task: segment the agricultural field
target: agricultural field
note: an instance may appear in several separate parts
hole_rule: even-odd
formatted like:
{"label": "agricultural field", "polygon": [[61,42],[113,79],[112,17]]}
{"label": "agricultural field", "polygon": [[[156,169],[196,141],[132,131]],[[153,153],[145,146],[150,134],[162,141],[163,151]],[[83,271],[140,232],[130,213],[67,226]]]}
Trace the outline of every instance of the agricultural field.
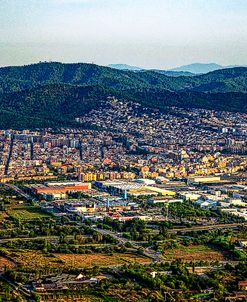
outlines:
{"label": "agricultural field", "polygon": [[24,206],[19,206],[15,207],[8,211],[9,216],[10,216],[13,218],[20,220],[29,220],[41,218],[46,217],[50,217],[50,215],[41,211],[38,207],[34,206],[30,206],[22,205]]}
{"label": "agricultural field", "polygon": [[83,296],[81,297],[77,297],[76,295],[72,297],[65,296],[65,294],[63,294],[63,297],[59,297],[55,295],[43,294],[42,296],[42,300],[46,302],[55,302],[53,301],[60,302],[102,302],[106,301],[98,297],[91,295],[83,294]]}
{"label": "agricultural field", "polygon": [[163,255],[165,260],[173,260],[180,259],[184,261],[194,261],[194,260],[198,261],[202,260],[207,261],[222,261],[226,260],[226,254],[222,252],[216,250],[212,248],[205,245],[191,245],[187,246],[179,245],[180,246],[171,249],[165,250]]}
{"label": "agricultural field", "polygon": [[142,263],[147,263],[151,262],[147,258],[131,254],[115,253],[112,255],[97,253],[95,254],[76,254],[72,255],[68,254],[56,254],[56,258],[57,258],[62,261],[65,265],[71,266],[75,265],[77,267],[90,267],[95,265],[100,266],[118,265],[125,264],[133,262]]}
{"label": "agricultural field", "polygon": [[39,251],[22,250],[18,250],[11,253],[9,255],[10,258],[15,260],[15,262],[24,267],[34,268],[41,268],[48,267],[53,268],[57,267],[59,262],[59,266],[64,266],[58,261],[60,260],[55,257],[51,255],[47,255]]}
{"label": "agricultural field", "polygon": [[144,263],[150,263],[149,259],[138,255],[127,254],[121,253],[115,253],[111,255],[99,253],[89,254],[51,254],[47,255],[39,251],[26,251],[16,251],[11,254],[11,258],[15,259],[16,262],[22,266],[27,266],[30,268],[42,268],[47,267],[51,268],[64,267],[69,267],[74,266],[80,268],[91,267],[95,265],[102,267],[112,265],[118,265],[125,264],[133,262]]}
{"label": "agricultural field", "polygon": [[45,217],[50,217],[50,215],[41,211],[39,207],[28,204],[21,196],[16,195],[16,193],[10,189],[4,187],[0,185],[0,222],[3,221],[9,217],[14,218],[20,220],[30,220]]}

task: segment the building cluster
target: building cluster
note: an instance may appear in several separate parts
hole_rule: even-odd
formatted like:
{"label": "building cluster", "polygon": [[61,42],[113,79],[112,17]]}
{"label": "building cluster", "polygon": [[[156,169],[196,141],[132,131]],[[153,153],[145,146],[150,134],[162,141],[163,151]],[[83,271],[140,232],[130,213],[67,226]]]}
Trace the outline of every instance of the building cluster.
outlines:
{"label": "building cluster", "polygon": [[[136,218],[143,220],[165,220],[172,219],[169,215],[169,205],[175,203],[182,203],[189,201],[196,206],[206,209],[217,209],[229,215],[237,217],[242,221],[247,220],[247,185],[241,185],[236,178],[228,177],[223,178],[214,176],[212,177],[192,177],[185,180],[187,181],[174,181],[155,179],[138,179],[130,181],[121,180],[107,181],[96,181],[92,183],[70,182],[50,182],[42,184],[33,184],[25,185],[25,190],[35,198],[40,200],[42,209],[46,211],[51,212],[56,216],[77,215],[82,219],[101,220],[105,217],[109,216],[120,221],[130,220]],[[79,195],[72,194],[79,191]],[[216,222],[212,219],[209,223]]]}
{"label": "building cluster", "polygon": [[68,182],[47,182],[43,184],[35,184],[27,185],[25,186],[26,190],[32,194],[37,196],[41,199],[50,200],[59,199],[63,199],[67,197],[71,193],[86,191],[90,190],[91,188],[91,183],[84,183],[75,181],[75,182],[70,181]]}
{"label": "building cluster", "polygon": [[100,181],[123,179],[130,180],[137,178],[154,178],[158,177],[173,178],[179,178],[220,174],[238,174],[244,172],[247,164],[247,119],[246,114],[221,112],[202,109],[184,109],[172,107],[165,114],[157,110],[146,109],[135,103],[120,101],[114,98],[109,98],[100,108],[76,119],[77,122],[89,125],[89,129],[62,129],[58,132],[51,129],[44,131],[33,131],[25,130],[21,131],[7,130],[0,131],[0,178],[2,182],[10,180],[45,179],[64,177],[70,179],[77,179],[83,182]]}

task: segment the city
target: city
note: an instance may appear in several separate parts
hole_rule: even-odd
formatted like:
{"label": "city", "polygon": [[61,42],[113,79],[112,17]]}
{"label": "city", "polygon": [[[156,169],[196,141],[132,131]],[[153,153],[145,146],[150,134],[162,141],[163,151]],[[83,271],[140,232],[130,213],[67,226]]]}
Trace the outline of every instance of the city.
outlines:
{"label": "city", "polygon": [[247,34],[247,0],[1,0],[0,5],[0,302],[247,302]]}
{"label": "city", "polygon": [[[97,109],[75,120],[79,124],[86,124],[89,129],[77,128],[45,129],[41,131],[21,130],[1,130],[1,184],[0,267],[3,280],[14,289],[13,297],[26,300],[58,301],[62,292],[68,299],[84,301],[82,297],[90,296],[106,283],[105,295],[115,297],[114,279],[128,277],[132,281],[131,270],[146,275],[147,280],[137,281],[145,284],[149,278],[163,282],[159,274],[166,276],[165,281],[172,277],[171,269],[174,265],[198,278],[198,285],[207,276],[208,284],[200,285],[200,297],[207,300],[213,297],[225,301],[235,301],[246,297],[243,290],[245,281],[236,271],[247,255],[247,185],[246,156],[247,118],[245,114],[198,109],[188,110],[175,107],[167,108],[167,113],[149,109],[134,103],[110,97]],[[160,299],[177,299],[194,299],[198,294],[199,289],[189,289],[186,293],[176,287],[161,289]],[[133,302],[147,296],[151,302],[154,285],[146,285],[146,293],[141,292],[137,285],[129,285],[133,295]],[[232,284],[224,280],[224,290],[214,286],[209,286],[211,278],[219,273],[229,275],[231,270]],[[119,300],[126,299],[126,291],[120,289],[125,283],[119,283]]]}

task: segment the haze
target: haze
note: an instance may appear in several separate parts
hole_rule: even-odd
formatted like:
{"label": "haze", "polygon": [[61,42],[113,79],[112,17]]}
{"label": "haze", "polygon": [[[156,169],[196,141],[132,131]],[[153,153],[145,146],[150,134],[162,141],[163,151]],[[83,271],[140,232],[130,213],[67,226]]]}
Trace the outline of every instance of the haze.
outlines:
{"label": "haze", "polygon": [[125,63],[148,68],[160,68],[165,69],[194,62],[216,62],[223,65],[247,63],[246,51],[247,47],[247,0],[119,0],[0,0],[0,66],[19,65],[41,61],[84,62],[93,62],[97,64],[104,65],[111,63]]}

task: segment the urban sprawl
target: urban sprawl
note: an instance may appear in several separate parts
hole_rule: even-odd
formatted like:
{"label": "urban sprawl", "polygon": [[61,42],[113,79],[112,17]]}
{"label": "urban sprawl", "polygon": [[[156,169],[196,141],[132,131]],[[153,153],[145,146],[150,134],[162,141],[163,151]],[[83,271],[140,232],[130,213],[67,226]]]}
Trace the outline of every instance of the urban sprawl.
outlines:
{"label": "urban sprawl", "polygon": [[[244,274],[238,273],[238,266],[246,256],[247,236],[247,114],[201,109],[186,109],[171,107],[164,112],[143,108],[138,104],[109,97],[98,109],[77,118],[78,128],[71,128],[35,130],[0,130],[0,276],[15,290],[14,297],[20,296],[28,301],[92,301],[80,299],[81,295],[92,295],[92,287],[95,292],[105,290],[109,296],[110,289],[116,296],[116,278],[121,281],[118,289],[119,301],[197,301],[206,299],[212,301],[246,301],[247,282]],[[74,293],[74,299],[59,300],[59,293],[68,294],[68,290]],[[190,287],[192,275],[196,275],[198,286]],[[129,287],[130,297],[124,290],[120,291],[122,285]],[[133,283],[126,284],[124,280],[127,276]],[[226,285],[222,288],[210,279]],[[159,292],[160,298],[152,296],[155,291]],[[49,267],[42,264],[44,260],[49,263]],[[184,273],[188,277],[179,280]],[[103,255],[106,263],[101,263]],[[199,292],[201,296],[195,297]]]}

